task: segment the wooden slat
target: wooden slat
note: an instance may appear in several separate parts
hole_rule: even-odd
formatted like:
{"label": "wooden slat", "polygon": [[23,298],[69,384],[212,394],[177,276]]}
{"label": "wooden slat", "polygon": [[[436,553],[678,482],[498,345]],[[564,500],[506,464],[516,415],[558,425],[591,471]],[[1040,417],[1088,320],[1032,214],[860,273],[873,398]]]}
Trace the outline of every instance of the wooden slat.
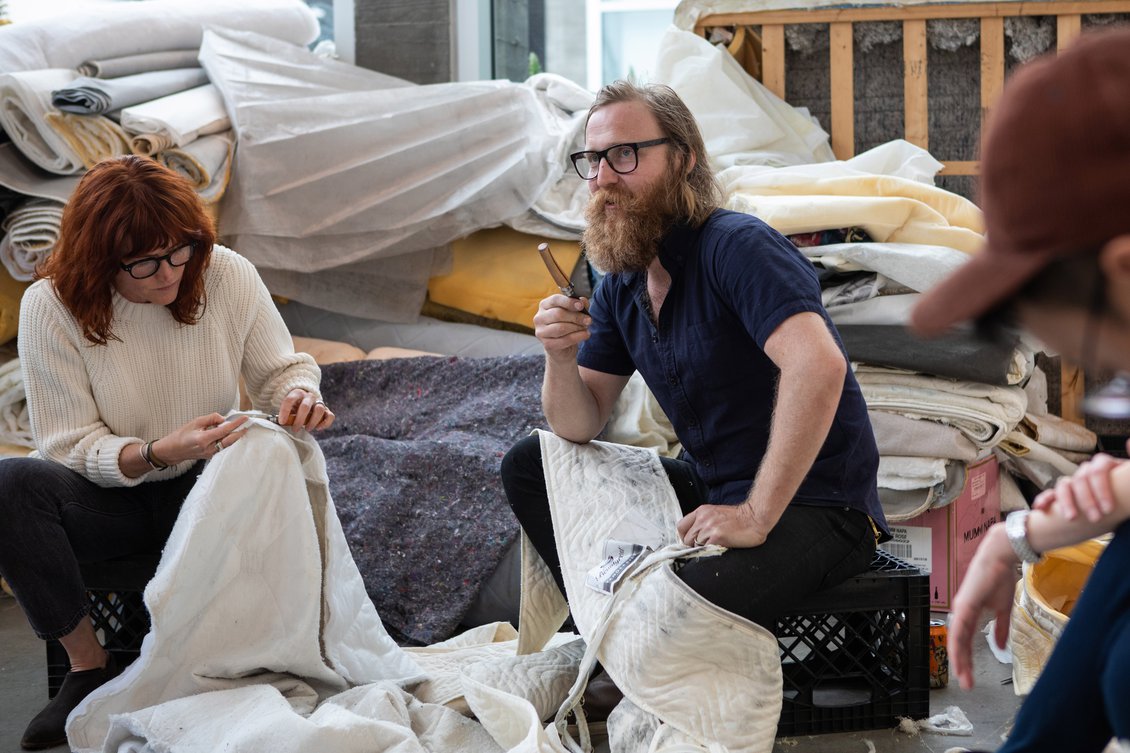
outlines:
{"label": "wooden slat", "polygon": [[1042,2],[979,3],[936,3],[919,5],[847,8],[820,8],[808,10],[791,10],[713,14],[700,18],[695,25],[700,34],[705,27],[774,24],[799,24],[880,21],[892,21],[997,17],[1103,14],[1130,13],[1130,0],[1091,0],[1087,2],[1057,2],[1049,0]]}
{"label": "wooden slat", "polygon": [[979,161],[945,161],[942,169],[939,174],[946,175],[979,175]]}
{"label": "wooden slat", "polygon": [[1065,48],[1079,36],[1081,32],[1081,16],[1077,14],[1057,16],[1057,50],[1061,51]]}
{"label": "wooden slat", "polygon": [[785,49],[784,26],[779,24],[763,25],[761,37],[762,45],[762,69],[763,75],[762,82],[766,87],[780,98],[785,99]]}
{"label": "wooden slat", "polygon": [[831,103],[831,141],[833,152],[838,159],[844,160],[854,156],[854,92],[852,23],[837,23],[830,26],[830,71]]}
{"label": "wooden slat", "polygon": [[1085,420],[1083,410],[1083,401],[1085,389],[1085,381],[1083,371],[1061,359],[1061,373],[1060,392],[1061,396],[1060,415],[1066,420],[1085,425]]}
{"label": "wooden slat", "polygon": [[1004,83],[1005,73],[1005,57],[1004,22],[1002,18],[982,18],[981,23],[980,57],[981,73],[981,121],[983,130],[985,121],[992,107],[998,99]]}
{"label": "wooden slat", "polygon": [[904,132],[906,140],[923,148],[928,148],[928,94],[927,71],[927,40],[925,20],[906,20],[903,25],[904,47]]}

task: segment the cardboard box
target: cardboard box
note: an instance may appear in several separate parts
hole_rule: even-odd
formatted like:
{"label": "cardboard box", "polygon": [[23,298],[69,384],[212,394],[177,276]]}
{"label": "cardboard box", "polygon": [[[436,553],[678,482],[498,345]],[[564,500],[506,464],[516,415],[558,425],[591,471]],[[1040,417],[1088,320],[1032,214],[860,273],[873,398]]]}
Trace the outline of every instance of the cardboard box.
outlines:
{"label": "cardboard box", "polygon": [[955,501],[943,508],[930,510],[912,519],[889,526],[894,539],[882,545],[884,550],[930,573],[931,610],[948,610],[979,543],[990,527],[1000,520],[999,467],[994,456],[969,466],[964,490]]}

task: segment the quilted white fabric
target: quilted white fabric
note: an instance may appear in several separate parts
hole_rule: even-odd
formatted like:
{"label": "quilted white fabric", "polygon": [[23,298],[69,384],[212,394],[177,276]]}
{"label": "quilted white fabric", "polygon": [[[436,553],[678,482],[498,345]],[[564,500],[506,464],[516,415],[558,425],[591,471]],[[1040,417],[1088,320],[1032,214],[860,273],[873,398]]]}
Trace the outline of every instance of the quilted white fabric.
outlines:
{"label": "quilted white fabric", "polygon": [[[100,750],[112,726],[144,731],[171,746],[173,729],[162,727],[161,719],[229,716],[238,705],[260,700],[288,708],[286,693],[314,686],[326,695],[356,684],[382,682],[404,685],[423,676],[419,666],[390,639],[366,594],[329,496],[323,454],[306,433],[299,435],[257,418],[246,436],[209,462],[185,502],[144,599],[154,626],[145,639],[141,655],[122,675],[94,692],[71,713],[67,730],[72,748],[85,751]],[[264,673],[278,673],[305,680],[276,690]],[[133,712],[178,699],[178,706],[141,716]],[[204,729],[222,730],[218,722],[196,723],[197,735],[210,744]],[[261,750],[302,750],[301,746],[273,745]],[[233,698],[215,697],[214,689]]]}
{"label": "quilted white fabric", "polygon": [[[655,452],[601,442],[577,445],[540,431],[542,455],[558,552],[573,618],[589,647],[579,669],[581,677],[543,740],[534,730],[525,730],[521,750],[541,750],[560,735],[570,751],[578,748],[565,733],[564,713],[575,705],[596,656],[633,705],[658,719],[654,738],[641,742],[643,751],[654,742],[677,739],[687,751],[771,751],[781,707],[781,674],[776,640],[767,630],[711,604],[683,584],[671,569],[675,558],[719,553],[718,547],[688,548],[679,542],[674,528],[681,515],[679,504]],[[657,537],[651,541],[656,550],[631,569],[612,597],[585,586],[586,573],[601,561],[603,542],[612,537],[631,541],[632,532],[653,531]],[[522,631],[535,605],[553,602],[537,594],[523,595]],[[526,583],[557,590],[543,579]],[[479,713],[473,692],[467,690],[472,709]],[[688,688],[694,688],[694,703],[687,703]],[[544,630],[547,623],[534,621],[533,627]],[[498,742],[518,741],[512,729],[510,738]],[[543,636],[529,640],[535,646]]]}

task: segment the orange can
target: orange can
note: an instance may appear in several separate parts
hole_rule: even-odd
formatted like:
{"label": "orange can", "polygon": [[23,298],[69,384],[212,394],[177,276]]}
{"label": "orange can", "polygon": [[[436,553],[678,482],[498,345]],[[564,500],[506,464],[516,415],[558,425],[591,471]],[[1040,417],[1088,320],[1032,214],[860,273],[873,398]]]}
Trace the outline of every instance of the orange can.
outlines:
{"label": "orange can", "polygon": [[948,685],[949,675],[947,642],[948,636],[945,620],[931,620],[929,626],[930,652],[929,664],[930,688],[943,688]]}

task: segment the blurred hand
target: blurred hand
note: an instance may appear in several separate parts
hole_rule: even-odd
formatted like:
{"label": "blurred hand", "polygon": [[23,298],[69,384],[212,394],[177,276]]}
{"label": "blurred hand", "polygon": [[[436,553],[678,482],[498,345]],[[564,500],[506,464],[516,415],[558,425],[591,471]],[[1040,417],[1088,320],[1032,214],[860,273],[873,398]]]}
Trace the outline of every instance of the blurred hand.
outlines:
{"label": "blurred hand", "polygon": [[302,389],[297,388],[288,392],[281,405],[279,411],[279,425],[288,426],[294,431],[305,429],[309,431],[314,431],[328,428],[334,422],[335,414],[314,394]]}
{"label": "blurred hand", "polygon": [[1016,586],[1018,561],[1007,538],[1003,522],[992,527],[978,548],[955,597],[949,620],[948,639],[948,654],[951,672],[956,676],[962,688],[967,690],[973,687],[972,645],[980,630],[982,610],[989,610],[996,618],[994,640],[999,647],[1007,644],[1012,606]]}
{"label": "blurred hand", "polygon": [[1111,480],[1111,472],[1124,462],[1105,454],[1099,454],[1080,465],[1078,471],[1070,477],[1060,478],[1054,487],[1039,494],[1033,502],[1033,509],[1042,510],[1059,515],[1066,520],[1074,520],[1081,514],[1088,520],[1094,522],[1115,510],[1115,500]]}
{"label": "blurred hand", "polygon": [[584,298],[571,298],[562,294],[554,294],[542,300],[534,317],[534,334],[539,339],[548,355],[562,355],[576,350],[579,343],[589,338],[588,327],[591,323],[591,318],[587,313],[588,300]]}

